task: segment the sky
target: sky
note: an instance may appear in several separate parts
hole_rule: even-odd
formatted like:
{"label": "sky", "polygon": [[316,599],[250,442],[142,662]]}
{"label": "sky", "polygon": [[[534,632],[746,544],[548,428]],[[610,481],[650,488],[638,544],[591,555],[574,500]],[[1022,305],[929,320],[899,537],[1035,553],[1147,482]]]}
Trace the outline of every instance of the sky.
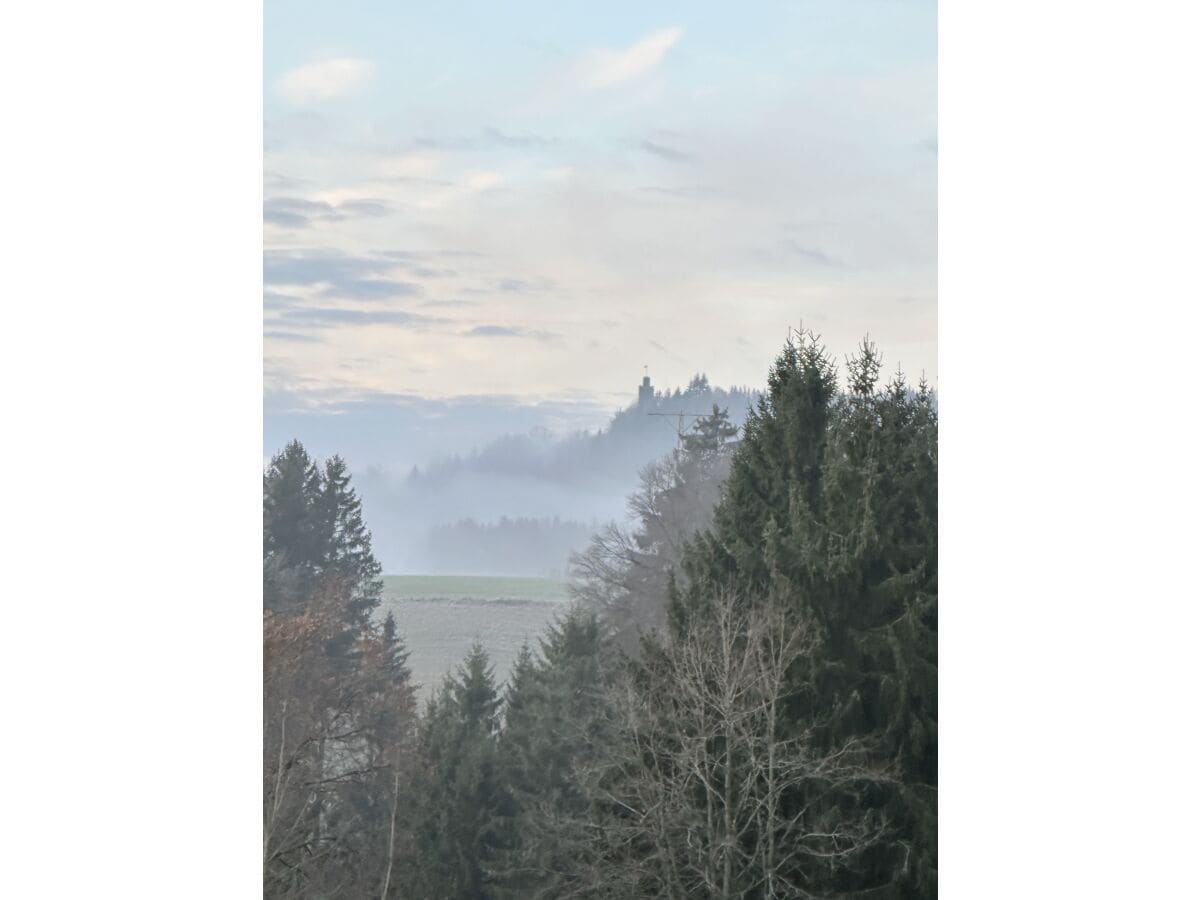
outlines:
{"label": "sky", "polygon": [[264,371],[268,444],[296,423],[351,413],[360,439],[398,407],[413,417],[444,415],[458,403],[511,411],[514,427],[592,425],[632,399],[645,368],[658,386],[678,386],[702,370],[716,384],[760,386],[791,325],[818,331],[839,360],[868,332],[884,353],[885,366],[936,381],[937,179],[936,4],[922,0],[802,0],[748,3],[425,3],[266,1],[264,26]]}

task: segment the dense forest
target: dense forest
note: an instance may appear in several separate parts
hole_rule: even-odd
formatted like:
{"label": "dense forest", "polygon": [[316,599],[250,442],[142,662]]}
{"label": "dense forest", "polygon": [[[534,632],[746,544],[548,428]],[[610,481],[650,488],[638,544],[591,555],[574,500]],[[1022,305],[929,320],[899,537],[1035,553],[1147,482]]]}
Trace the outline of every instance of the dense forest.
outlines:
{"label": "dense forest", "polygon": [[673,449],[643,470],[624,523],[601,528],[571,560],[573,604],[535,646],[525,648],[506,684],[497,684],[484,649],[477,646],[422,706],[407,668],[403,621],[379,616],[380,574],[359,498],[340,458],[318,463],[295,441],[273,457],[264,476],[264,894],[271,897],[490,898],[607,898],[934,897],[937,891],[937,410],[929,385],[881,379],[881,356],[868,340],[846,361],[844,381],[819,339],[807,333],[788,340],[769,371],[767,386],[740,424],[718,403],[694,421]]}

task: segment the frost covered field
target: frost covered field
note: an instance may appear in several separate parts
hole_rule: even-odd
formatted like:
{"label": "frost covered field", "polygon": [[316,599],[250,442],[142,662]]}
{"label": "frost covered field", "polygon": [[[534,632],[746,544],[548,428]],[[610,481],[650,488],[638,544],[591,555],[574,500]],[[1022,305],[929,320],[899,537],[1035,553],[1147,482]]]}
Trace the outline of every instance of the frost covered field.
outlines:
{"label": "frost covered field", "polygon": [[383,576],[384,588],[379,616],[392,612],[410,653],[409,662],[415,681],[422,685],[421,696],[427,696],[434,685],[439,684],[443,675],[460,664],[475,639],[480,641],[492,659],[498,685],[506,679],[522,643],[527,640],[536,651],[537,640],[553,617],[567,608],[566,582],[553,579],[477,576]]}

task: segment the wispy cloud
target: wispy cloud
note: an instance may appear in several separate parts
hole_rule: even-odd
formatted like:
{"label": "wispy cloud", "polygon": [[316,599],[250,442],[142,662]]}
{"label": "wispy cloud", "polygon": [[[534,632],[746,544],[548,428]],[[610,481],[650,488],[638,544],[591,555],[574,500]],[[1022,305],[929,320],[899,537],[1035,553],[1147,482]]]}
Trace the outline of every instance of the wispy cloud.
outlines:
{"label": "wispy cloud", "polygon": [[648,140],[643,140],[640,144],[641,149],[654,155],[672,162],[691,162],[695,158],[690,154],[665,145]]}
{"label": "wispy cloud", "polygon": [[266,250],[264,254],[264,281],[268,284],[311,285],[326,282],[337,282],[347,279],[382,274],[390,271],[396,266],[391,260],[352,255],[330,250]]}
{"label": "wispy cloud", "polygon": [[784,243],[792,253],[812,263],[824,266],[838,267],[844,264],[832,257],[820,248],[805,246],[790,238]]}
{"label": "wispy cloud", "polygon": [[507,133],[492,126],[485,126],[478,136],[458,135],[424,135],[416,137],[411,144],[415,150],[448,151],[470,151],[497,147],[511,149],[546,149],[560,144],[561,140],[531,132],[515,133]]}
{"label": "wispy cloud", "polygon": [[361,88],[369,81],[374,71],[374,63],[368,60],[356,58],[335,58],[298,67],[288,71],[276,82],[276,91],[284,99],[294,105],[305,105],[342,96]]}
{"label": "wispy cloud", "polygon": [[323,339],[312,335],[294,332],[274,330],[268,330],[263,333],[264,341],[274,341],[309,344],[316,343],[324,343]]}
{"label": "wispy cloud", "polygon": [[398,266],[393,260],[351,255],[325,250],[267,250],[264,254],[264,283],[269,286],[324,286],[320,293],[322,297],[361,300],[377,300],[421,294],[422,290],[419,285],[386,277]]}
{"label": "wispy cloud", "polygon": [[526,132],[519,134],[508,134],[488,125],[484,130],[486,140],[496,145],[513,148],[544,148],[553,146],[559,143],[557,139],[543,136],[530,132]]}
{"label": "wispy cloud", "polygon": [[670,27],[653,33],[623,49],[602,48],[590,51],[583,55],[576,64],[576,74],[581,84],[587,88],[598,89],[639,78],[650,72],[660,64],[668,51],[678,40],[683,30],[678,27]]}
{"label": "wispy cloud", "polygon": [[514,337],[529,338],[541,341],[546,341],[554,339],[555,335],[548,332],[517,327],[488,324],[489,325],[480,325],[470,329],[463,334],[469,337]]}
{"label": "wispy cloud", "polygon": [[543,277],[523,278],[506,277],[499,280],[496,285],[499,290],[510,293],[522,293],[543,292],[554,288],[554,282]]}
{"label": "wispy cloud", "polygon": [[353,279],[330,285],[320,293],[323,298],[368,301],[414,296],[422,293],[422,288],[416,284],[388,279],[373,278],[369,279]]}
{"label": "wispy cloud", "polygon": [[387,215],[391,211],[387,204],[377,200],[365,199],[334,204],[323,201],[291,197],[271,197],[264,201],[264,222],[288,228],[306,228],[318,221],[336,222],[355,217],[371,217]]}
{"label": "wispy cloud", "polygon": [[365,325],[423,326],[446,323],[445,319],[397,310],[364,310],[323,307],[289,309],[281,312],[275,321],[280,324],[325,328],[347,325]]}

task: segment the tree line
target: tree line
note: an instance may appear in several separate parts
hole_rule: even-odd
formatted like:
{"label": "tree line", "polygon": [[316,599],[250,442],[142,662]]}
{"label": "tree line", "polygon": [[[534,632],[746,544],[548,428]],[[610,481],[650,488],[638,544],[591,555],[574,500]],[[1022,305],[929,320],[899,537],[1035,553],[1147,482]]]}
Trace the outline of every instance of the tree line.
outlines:
{"label": "tree line", "polygon": [[867,340],[847,362],[846,388],[821,341],[807,333],[788,341],[769,372],[768,385],[739,431],[720,407],[696,423],[669,455],[645,468],[629,504],[633,526],[604,529],[573,561],[573,605],[533,647],[524,647],[505,685],[497,683],[484,648],[477,646],[419,709],[398,622],[379,613],[379,578],[357,497],[337,457],[320,467],[294,442],[273,459],[264,477],[264,894],[271,897],[596,898],[932,897],[936,895],[936,784],[937,412],[929,386],[882,379],[880,355]]}

